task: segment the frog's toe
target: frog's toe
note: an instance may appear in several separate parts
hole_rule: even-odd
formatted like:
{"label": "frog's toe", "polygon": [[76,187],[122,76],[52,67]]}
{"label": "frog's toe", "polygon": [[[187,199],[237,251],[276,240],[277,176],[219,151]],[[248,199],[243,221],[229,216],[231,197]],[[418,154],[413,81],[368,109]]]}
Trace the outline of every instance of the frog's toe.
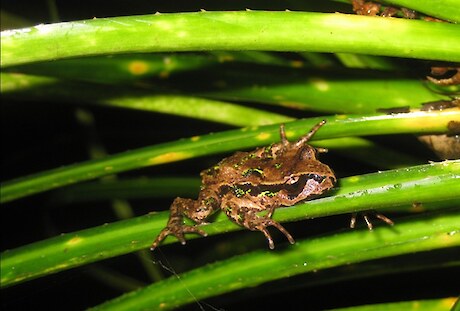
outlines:
{"label": "frog's toe", "polygon": [[260,230],[265,236],[269,244],[269,248],[272,249],[274,249],[275,248],[273,240],[271,236],[266,228],[266,227],[262,228]]}
{"label": "frog's toe", "polygon": [[207,233],[201,229],[193,226],[187,226],[183,225],[185,226],[175,227],[168,227],[162,230],[158,236],[152,244],[151,248],[149,249],[153,251],[168,235],[173,235],[179,240],[182,245],[186,245],[186,240],[184,234],[187,233],[196,233],[201,235],[202,236],[207,236]]}
{"label": "frog's toe", "polygon": [[158,247],[163,240],[170,234],[173,233],[168,229],[170,228],[166,228],[164,229],[163,229],[154,241],[151,246],[150,249],[152,251],[157,247]]}
{"label": "frog's toe", "polygon": [[[367,226],[370,231],[373,230],[373,225],[371,221],[369,216],[373,216],[383,221],[389,225],[394,225],[394,222],[389,218],[382,214],[372,210],[370,211],[363,212],[362,215]],[[350,228],[355,228],[356,223],[357,213],[352,213],[352,215],[350,223]]]}
{"label": "frog's toe", "polygon": [[288,240],[290,244],[294,244],[295,242],[294,238],[291,235],[282,225],[277,222],[276,222],[272,220],[272,224],[271,225],[275,227],[281,232],[285,235]]}
{"label": "frog's toe", "polygon": [[184,234],[189,233],[194,233],[199,234],[204,237],[207,236],[207,233],[201,229],[198,228],[194,226],[188,226],[184,225],[171,231],[170,235],[171,234],[174,235],[180,242],[183,246],[184,245],[186,244],[186,240],[184,236]]}
{"label": "frog's toe", "polygon": [[273,249],[275,248],[273,240],[267,229],[268,226],[272,226],[277,228],[279,231],[283,233],[291,244],[295,244],[295,241],[288,231],[280,224],[272,219],[268,219],[263,225],[258,228],[257,229],[263,233],[267,239],[269,244],[269,249]]}
{"label": "frog's toe", "polygon": [[195,233],[199,234],[204,237],[208,236],[207,235],[207,233],[203,230],[195,226],[184,226],[181,231],[181,235],[183,238],[183,234],[186,233]]}

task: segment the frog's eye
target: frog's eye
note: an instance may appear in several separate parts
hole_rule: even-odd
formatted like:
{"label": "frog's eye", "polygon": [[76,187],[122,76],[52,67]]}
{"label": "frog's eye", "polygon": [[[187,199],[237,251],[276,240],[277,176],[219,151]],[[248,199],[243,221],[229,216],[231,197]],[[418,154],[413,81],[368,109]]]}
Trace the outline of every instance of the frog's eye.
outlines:
{"label": "frog's eye", "polygon": [[317,182],[321,183],[325,178],[325,177],[320,175],[314,174],[308,174],[308,178],[311,179],[315,180]]}

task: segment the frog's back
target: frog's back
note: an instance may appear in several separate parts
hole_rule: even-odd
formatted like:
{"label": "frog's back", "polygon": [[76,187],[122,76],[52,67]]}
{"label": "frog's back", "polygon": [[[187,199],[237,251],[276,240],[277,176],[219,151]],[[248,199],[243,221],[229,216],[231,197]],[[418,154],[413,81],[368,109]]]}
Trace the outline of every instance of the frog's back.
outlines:
{"label": "frog's back", "polygon": [[208,186],[214,185],[218,187],[223,186],[230,186],[245,183],[251,183],[255,184],[260,181],[260,177],[255,170],[257,166],[253,168],[253,164],[260,163],[260,158],[255,156],[257,149],[252,152],[238,152],[222,160],[216,165],[201,172],[202,182],[203,186],[210,187]]}

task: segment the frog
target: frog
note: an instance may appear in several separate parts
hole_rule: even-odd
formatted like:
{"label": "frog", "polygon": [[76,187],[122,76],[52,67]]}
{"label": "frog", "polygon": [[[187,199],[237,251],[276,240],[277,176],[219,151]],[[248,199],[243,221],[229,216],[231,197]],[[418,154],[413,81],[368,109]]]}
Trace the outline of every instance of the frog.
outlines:
{"label": "frog", "polygon": [[450,77],[443,78],[439,79],[429,76],[426,77],[428,80],[437,85],[443,86],[447,86],[460,85],[460,67],[431,67],[431,75],[438,76],[450,75]]}
{"label": "frog", "polygon": [[[170,215],[166,226],[159,234],[150,247],[152,251],[169,235],[175,236],[183,244],[187,243],[183,234],[194,233],[206,236],[206,232],[200,228],[212,214],[220,210],[224,212],[231,221],[249,230],[262,232],[267,240],[270,249],[274,249],[274,242],[267,228],[273,227],[279,230],[292,245],[296,242],[288,231],[279,223],[272,218],[275,209],[282,207],[288,207],[311,199],[319,196],[333,188],[337,181],[334,173],[330,167],[318,160],[319,153],[328,152],[323,148],[315,148],[307,143],[327,121],[323,120],[318,123],[307,133],[294,142],[289,142],[287,138],[284,123],[279,126],[280,141],[276,143],[247,152],[240,151],[222,160],[211,168],[203,170],[200,174],[202,182],[197,200],[177,197],[170,206]],[[184,224],[184,216],[190,219],[196,224],[192,225]]]}
{"label": "frog", "polygon": [[371,2],[372,1],[367,2],[363,0],[352,0],[352,7],[354,12],[359,15],[372,16],[390,17],[394,17],[398,16],[409,19],[415,19],[419,16],[417,12],[413,10],[404,7],[398,8],[393,7],[389,6],[382,7],[382,5],[377,3]]}

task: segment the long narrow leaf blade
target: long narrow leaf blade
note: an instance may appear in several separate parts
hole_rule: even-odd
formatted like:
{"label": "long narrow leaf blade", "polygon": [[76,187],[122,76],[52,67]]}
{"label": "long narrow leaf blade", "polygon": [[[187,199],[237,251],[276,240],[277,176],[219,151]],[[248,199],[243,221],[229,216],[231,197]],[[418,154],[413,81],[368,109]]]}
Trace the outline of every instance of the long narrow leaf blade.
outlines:
{"label": "long narrow leaf blade", "polygon": [[256,251],[207,266],[182,274],[180,278],[174,277],[122,296],[94,308],[94,310],[132,310],[155,309],[170,310],[194,301],[243,288],[250,287],[273,280],[346,264],[355,263],[373,259],[443,248],[460,246],[460,232],[459,228],[460,216],[457,209],[456,213],[450,213],[405,222],[398,224],[397,230],[385,227],[380,228],[371,233],[364,231],[357,231],[339,234],[308,240],[301,241],[289,250],[278,252],[262,250]]}
{"label": "long narrow leaf blade", "polygon": [[[214,154],[268,144],[279,140],[279,125],[270,125],[261,127],[247,128],[186,139],[147,147],[110,156],[100,160],[93,160],[43,172],[34,175],[2,183],[0,190],[0,202],[7,202],[19,198],[79,182],[138,168],[183,160],[204,155]],[[328,116],[295,121],[286,124],[288,139],[301,136],[321,120],[325,119],[329,122],[313,137],[319,139],[361,135],[373,135],[403,133],[437,133],[447,132],[448,123],[452,121],[460,122],[460,110],[445,110],[436,112],[416,112],[393,115],[350,115]]]}
{"label": "long narrow leaf blade", "polygon": [[[460,50],[452,48],[460,45],[459,26],[454,24],[425,22],[426,21],[368,17],[342,14],[307,13],[299,12],[210,12],[162,14],[107,18],[52,24],[1,32],[1,67],[34,62],[82,56],[122,53],[143,52],[221,50],[257,50],[290,51],[343,52],[451,61],[460,61]],[[393,36],[398,33],[398,40]]]}
{"label": "long narrow leaf blade", "polygon": [[[1,286],[8,286],[96,261],[124,254],[148,247],[154,238],[165,226],[169,212],[160,212],[76,232],[62,235],[15,249],[3,252],[1,256]],[[415,202],[425,203],[443,201],[456,201],[460,192],[460,161],[449,161],[368,175],[345,178],[340,180],[341,187],[334,195],[320,199],[314,200],[292,207],[277,209],[273,219],[280,221],[291,221],[356,211],[404,205],[409,205]],[[212,223],[202,227],[210,235],[242,229],[231,222],[224,216]],[[164,244],[177,242],[176,238],[168,237]],[[188,239],[197,238],[193,234]],[[395,178],[401,176],[395,184]]]}

